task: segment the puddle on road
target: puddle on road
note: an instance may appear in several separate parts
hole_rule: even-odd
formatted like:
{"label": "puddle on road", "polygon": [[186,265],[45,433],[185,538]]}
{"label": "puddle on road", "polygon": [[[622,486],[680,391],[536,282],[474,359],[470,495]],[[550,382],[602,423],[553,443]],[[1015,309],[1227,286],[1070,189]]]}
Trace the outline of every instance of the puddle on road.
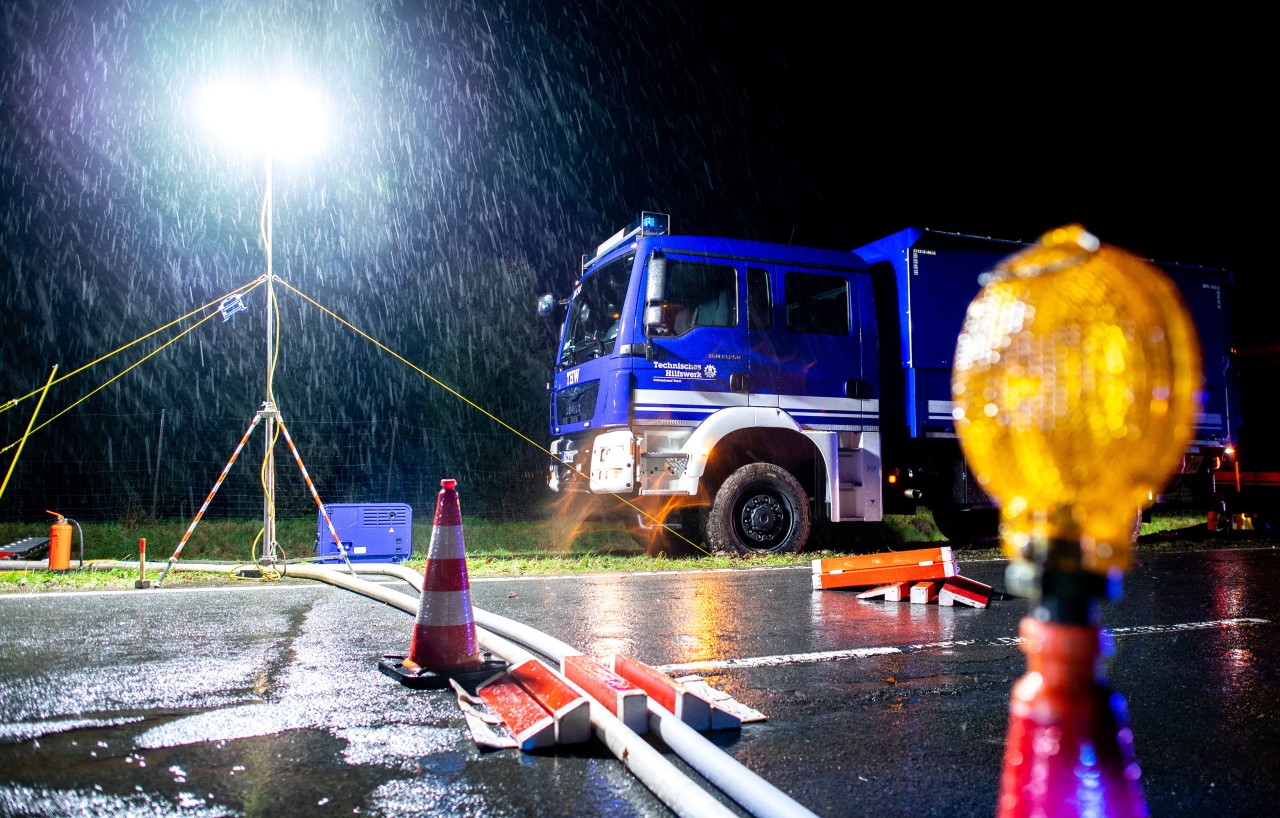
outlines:
{"label": "puddle on road", "polygon": [[143,730],[188,714],[173,714],[121,726],[72,730],[0,746],[0,814],[15,816],[62,814],[127,815],[141,814],[198,816],[299,814],[320,807],[350,815],[359,812],[369,793],[403,772],[382,764],[349,764],[345,756],[350,742],[321,729],[299,729],[272,735],[143,750],[136,749],[136,738]]}
{"label": "puddle on road", "polygon": [[365,727],[300,728],[269,734],[144,747],[139,739],[203,712],[170,712],[162,716],[130,714],[128,723],[102,721],[29,739],[0,742],[0,816],[43,817],[52,815],[217,817],[227,816],[396,815],[573,815],[585,804],[609,804],[608,812],[621,818],[666,813],[604,747],[576,747],[561,754],[532,755],[513,751],[480,752],[462,728],[399,724]]}

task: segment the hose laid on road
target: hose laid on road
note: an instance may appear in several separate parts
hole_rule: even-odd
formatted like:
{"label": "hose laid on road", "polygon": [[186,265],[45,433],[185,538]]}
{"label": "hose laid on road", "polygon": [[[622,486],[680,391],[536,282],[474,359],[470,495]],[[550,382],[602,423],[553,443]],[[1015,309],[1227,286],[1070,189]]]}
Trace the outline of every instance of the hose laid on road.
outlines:
{"label": "hose laid on road", "polygon": [[[652,746],[596,701],[588,696],[591,723],[597,736],[624,765],[660,800],[675,813],[685,818],[734,818],[735,814],[664,757]],[[283,574],[296,578],[321,581],[362,595],[414,615],[418,613],[418,598],[341,572],[328,566],[289,564]],[[481,612],[477,609],[477,640],[483,648],[514,665],[535,657],[512,642],[485,629],[478,621]],[[229,573],[252,566],[244,564],[227,564],[176,562],[171,564],[173,570],[203,571],[209,573]],[[395,568],[400,570],[376,570],[371,566],[360,566],[364,573],[397,576],[420,590],[423,580],[422,575],[401,566],[376,566],[377,569]],[[7,561],[0,565],[0,570],[46,570],[48,561]],[[103,560],[89,563],[91,567],[110,569],[137,569],[137,562]]]}
{"label": "hose laid on road", "polygon": [[[648,711],[650,729],[691,767],[757,818],[817,818],[816,814],[801,805],[649,698]],[[723,807],[590,696],[591,721],[599,738],[649,789],[678,814],[702,815],[721,814]],[[559,664],[565,656],[583,653],[577,649],[534,628],[473,606],[478,640],[485,649],[516,665],[532,656],[516,645],[523,645]],[[284,575],[321,581],[361,594],[416,616],[419,599],[337,571],[324,565],[289,564]],[[393,564],[359,565],[359,573],[396,577],[418,590],[422,589],[423,575],[405,566]],[[173,569],[230,574],[249,565],[176,562]],[[92,567],[135,569],[139,563],[124,561],[94,561]],[[47,569],[46,561],[13,562],[12,570]],[[691,802],[699,804],[693,812],[684,812]],[[0,563],[4,570],[10,570],[9,563]]]}
{"label": "hose laid on road", "polygon": [[[666,759],[655,749],[600,704],[589,697],[590,719],[597,736],[631,772],[665,804],[679,815],[694,818],[701,816],[724,816],[732,818],[734,814]],[[418,598],[337,571],[331,568],[311,565],[290,565],[287,571],[288,575],[325,582],[383,602],[411,614],[418,613]],[[506,639],[488,632],[477,622],[477,638],[482,647],[513,665],[534,657]],[[418,574],[417,587],[421,589],[422,577]]]}
{"label": "hose laid on road", "polygon": [[[649,698],[648,703],[649,726],[674,752],[714,785],[757,818],[818,818],[815,814],[726,753],[697,731]],[[478,627],[526,646],[559,664],[565,656],[583,653],[569,645],[529,626],[473,606],[475,622]],[[399,577],[415,588],[422,588],[423,576],[405,565],[361,565],[362,573]]]}

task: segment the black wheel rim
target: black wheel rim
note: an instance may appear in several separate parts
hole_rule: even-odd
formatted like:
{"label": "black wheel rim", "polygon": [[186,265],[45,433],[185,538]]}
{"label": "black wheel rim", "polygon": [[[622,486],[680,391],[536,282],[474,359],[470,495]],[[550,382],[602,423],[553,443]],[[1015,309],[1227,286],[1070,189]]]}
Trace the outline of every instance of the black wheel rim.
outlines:
{"label": "black wheel rim", "polygon": [[738,539],[749,551],[773,551],[784,545],[794,526],[794,511],[786,496],[766,485],[755,485],[748,487],[735,511],[734,523]]}

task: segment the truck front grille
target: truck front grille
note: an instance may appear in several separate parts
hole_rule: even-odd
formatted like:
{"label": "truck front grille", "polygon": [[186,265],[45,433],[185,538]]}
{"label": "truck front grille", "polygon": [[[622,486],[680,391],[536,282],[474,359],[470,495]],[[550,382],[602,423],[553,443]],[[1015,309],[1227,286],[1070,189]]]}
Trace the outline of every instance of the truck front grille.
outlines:
{"label": "truck front grille", "polygon": [[594,416],[599,388],[599,381],[593,381],[575,385],[559,391],[556,395],[556,420],[558,424],[570,424],[583,422],[591,420]]}

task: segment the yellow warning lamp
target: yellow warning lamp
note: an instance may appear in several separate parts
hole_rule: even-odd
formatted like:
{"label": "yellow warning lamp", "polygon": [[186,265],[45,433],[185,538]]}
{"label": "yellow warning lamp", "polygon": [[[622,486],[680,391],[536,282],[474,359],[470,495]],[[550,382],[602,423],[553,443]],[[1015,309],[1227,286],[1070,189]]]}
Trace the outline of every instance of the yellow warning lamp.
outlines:
{"label": "yellow warning lamp", "polygon": [[1010,589],[1021,594],[1045,571],[1100,574],[1114,578],[1128,567],[1139,513],[1179,463],[1192,434],[1201,376],[1200,353],[1194,326],[1175,285],[1155,266],[1121,249],[1104,244],[1078,224],[1047,231],[1037,243],[1005,259],[992,271],[969,308],[957,345],[952,384],[957,429],[965,455],[981,486],[1000,503],[1002,547],[1011,560]]}

